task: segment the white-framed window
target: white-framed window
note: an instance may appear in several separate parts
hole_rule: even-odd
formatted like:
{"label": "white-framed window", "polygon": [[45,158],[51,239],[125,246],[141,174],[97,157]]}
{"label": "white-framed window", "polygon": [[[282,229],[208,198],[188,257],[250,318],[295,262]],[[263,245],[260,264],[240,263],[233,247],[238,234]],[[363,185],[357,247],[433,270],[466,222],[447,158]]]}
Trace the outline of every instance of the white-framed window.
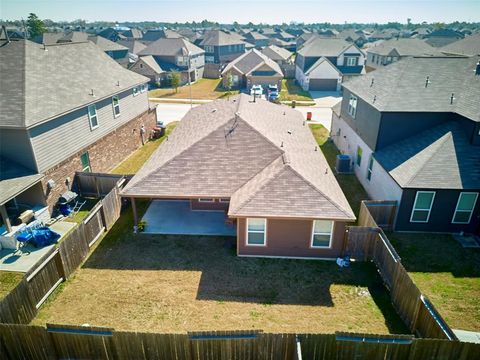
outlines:
{"label": "white-framed window", "polygon": [[266,226],[267,220],[263,218],[247,218],[247,222],[246,226],[247,234],[246,245],[253,246],[266,246]]}
{"label": "white-framed window", "polygon": [[85,172],[91,172],[91,168],[89,156],[88,152],[84,152],[80,157],[82,167],[82,171]]}
{"label": "white-framed window", "polygon": [[356,115],[357,104],[358,100],[356,96],[352,95],[350,95],[348,106],[348,112],[354,119]]}
{"label": "white-framed window", "polygon": [[238,75],[234,75],[232,76],[234,85],[238,85],[239,81],[239,77]]}
{"label": "white-framed window", "polygon": [[119,116],[120,116],[120,111],[119,98],[118,96],[114,96],[112,97],[112,101],[113,113],[115,118]]}
{"label": "white-framed window", "polygon": [[141,84],[140,87],[140,92],[143,93],[146,91],[146,85],[145,84]]}
{"label": "white-framed window", "polygon": [[478,197],[478,193],[474,192],[461,192],[458,199],[454,214],[452,220],[452,224],[466,224],[470,223],[471,219]]}
{"label": "white-framed window", "polygon": [[410,222],[417,223],[428,223],[429,219],[435,196],[436,193],[433,191],[417,191],[411,215]]}
{"label": "white-framed window", "polygon": [[137,96],[139,93],[138,87],[134,87],[132,90],[133,92],[133,96]]}
{"label": "white-framed window", "polygon": [[177,65],[182,66],[187,66],[188,64],[188,57],[180,56],[178,57],[177,58]]}
{"label": "white-framed window", "polygon": [[370,181],[372,176],[373,168],[374,159],[372,153],[369,158],[367,169],[367,175],[366,177],[368,181]]}
{"label": "white-framed window", "polygon": [[347,57],[345,58],[346,60],[346,66],[357,66],[357,57]]}
{"label": "white-framed window", "polygon": [[331,243],[333,231],[333,221],[329,220],[314,220],[312,225],[311,248],[331,248]]}
{"label": "white-framed window", "polygon": [[376,55],[372,55],[372,63],[375,63],[376,59]]}
{"label": "white-framed window", "polygon": [[205,45],[204,49],[206,53],[213,53],[214,51],[214,47],[210,45]]}
{"label": "white-framed window", "polygon": [[90,126],[91,130],[92,130],[96,129],[99,125],[98,124],[98,118],[97,114],[96,105],[94,104],[88,106],[88,114]]}
{"label": "white-framed window", "polygon": [[363,152],[362,148],[359,146],[357,146],[356,161],[357,166],[359,166],[360,168],[362,159]]}
{"label": "white-framed window", "polygon": [[220,198],[219,201],[221,203],[229,203],[230,201],[230,199],[228,198]]}
{"label": "white-framed window", "polygon": [[198,202],[203,203],[214,203],[215,201],[215,199],[213,198],[200,198],[199,197]]}
{"label": "white-framed window", "polygon": [[205,62],[208,63],[214,63],[215,59],[214,60],[214,56],[205,56]]}

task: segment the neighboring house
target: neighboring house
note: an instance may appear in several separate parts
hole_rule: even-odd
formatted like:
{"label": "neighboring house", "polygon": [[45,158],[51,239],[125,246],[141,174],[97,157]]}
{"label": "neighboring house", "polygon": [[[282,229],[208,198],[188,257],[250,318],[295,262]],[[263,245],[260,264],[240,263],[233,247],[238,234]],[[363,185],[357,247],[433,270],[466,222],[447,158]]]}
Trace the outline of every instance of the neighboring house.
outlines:
{"label": "neighboring house", "polygon": [[167,29],[165,30],[147,30],[143,35],[142,40],[145,44],[149,44],[160,39],[175,39],[182,38],[182,35],[172,30]]}
{"label": "neighboring house", "polygon": [[449,55],[474,56],[480,55],[480,32],[466,37],[464,39],[456,41],[450,44],[438,49],[443,53]]}
{"label": "neighboring house", "polygon": [[274,61],[279,65],[282,70],[284,77],[294,77],[295,73],[295,67],[293,59],[293,53],[284,48],[274,45],[269,45],[268,47],[264,48],[261,52],[268,57]]}
{"label": "neighboring house", "polygon": [[137,61],[138,57],[138,53],[146,48],[146,45],[141,42],[141,41],[133,39],[129,39],[127,40],[120,40],[116,43],[123,46],[124,46],[128,49],[128,53],[129,63],[132,64]]}
{"label": "neighboring house", "polygon": [[297,51],[301,49],[301,48],[306,42],[315,37],[319,37],[319,35],[308,32],[301,35],[296,39],[296,47]]}
{"label": "neighboring house", "polygon": [[[121,196],[130,199],[134,210],[134,223],[138,224],[135,199],[142,198],[154,199],[153,204],[160,209],[175,200],[177,205],[185,202],[184,213],[170,212],[158,222],[180,222],[192,212],[205,211],[205,217],[210,216],[212,210],[222,210],[215,223],[201,224],[195,235],[212,234],[215,227],[224,227],[226,221],[232,222],[232,235],[236,233],[238,256],[300,257],[305,258],[334,258],[340,255],[343,247],[346,224],[355,221],[355,217],[325,158],[300,112],[285,106],[281,106],[262,100],[252,101],[250,95],[240,94],[224,100],[217,100],[190,110],[174,130],[130,181],[121,192]],[[178,227],[177,233],[188,230]],[[188,224],[184,227],[192,228],[196,224]]]}
{"label": "neighboring house", "polygon": [[466,36],[462,33],[454,30],[448,29],[439,29],[432,32],[425,36],[425,41],[432,46],[437,47],[442,47],[464,38]]}
{"label": "neighboring house", "polygon": [[406,59],[344,84],[343,97],[340,110],[335,110],[332,119],[331,135],[340,152],[351,155],[355,174],[370,196],[377,200],[396,200],[399,205],[394,227],[398,231],[408,231],[457,232],[480,233],[480,201],[478,197],[480,190],[480,100],[480,65],[477,58],[431,58],[423,57]]}
{"label": "neighboring house", "polygon": [[295,61],[296,66],[295,77],[304,90],[327,91],[339,91],[343,79],[359,75],[364,73],[365,54],[354,44],[342,39],[335,39],[315,37],[306,42],[302,48],[298,51]]}
{"label": "neighboring house", "polygon": [[71,43],[84,42],[88,41],[88,34],[84,32],[74,31],[70,31],[68,32],[47,32],[40,35],[36,37],[36,38],[32,40],[40,44],[51,45],[58,43]]}
{"label": "neighboring house", "polygon": [[412,36],[419,38],[424,38],[430,34],[431,32],[431,30],[429,28],[421,27],[420,28],[416,28],[416,29],[412,31]]}
{"label": "neighboring house", "polygon": [[238,36],[234,36],[223,31],[219,30],[209,30],[203,35],[203,39],[199,42],[199,46],[205,51],[205,63],[225,64],[245,53],[245,42]]}
{"label": "neighboring house", "polygon": [[224,87],[226,87],[229,75],[233,76],[233,86],[236,88],[245,88],[249,90],[253,85],[261,85],[265,88],[271,84],[276,84],[280,90],[283,77],[283,73],[279,65],[267,56],[255,49],[253,49],[239,57],[228,64],[221,73]]}
{"label": "neighboring house", "polygon": [[264,35],[260,33],[255,31],[250,32],[243,35],[246,41],[253,45],[255,48],[260,49],[269,45],[269,43],[270,39]]}
{"label": "neighboring house", "polygon": [[119,40],[120,39],[125,38],[121,33],[122,31],[120,30],[109,27],[109,28],[104,29],[97,33],[97,35],[102,37],[113,42],[115,42]]}
{"label": "neighboring house", "polygon": [[344,30],[340,32],[337,36],[339,38],[346,40],[346,41],[355,43],[358,47],[362,48],[364,44],[368,42],[368,40],[365,34],[360,30],[348,29],[350,30]]}
{"label": "neighboring house", "polygon": [[0,86],[0,157],[27,169],[32,176],[42,175],[42,188],[50,209],[56,203],[60,195],[70,188],[76,171],[86,171],[107,172],[141,145],[140,130],[142,124],[149,128],[156,124],[155,111],[150,111],[146,89],[148,79],[123,68],[91,42],[49,45],[42,45],[26,40],[5,42],[0,48],[0,77],[7,86]]}
{"label": "neighboring house", "polygon": [[127,47],[115,42],[109,40],[100,36],[88,36],[88,40],[95,44],[103,51],[109,56],[116,61],[124,66],[127,66],[129,62],[128,53],[129,52]]}
{"label": "neighboring house", "polygon": [[420,39],[412,38],[411,39],[396,38],[381,42],[378,46],[369,47],[367,51],[366,66],[370,69],[376,69],[390,64],[400,60],[406,57],[417,56],[444,56],[441,52],[424,41]]}
{"label": "neighboring house", "polygon": [[121,34],[127,39],[130,40],[138,40],[142,38],[143,36],[143,32],[139,29],[135,28],[131,28],[131,29],[123,31]]}
{"label": "neighboring house", "polygon": [[189,40],[190,42],[195,43],[201,36],[199,32],[192,29],[186,28],[182,28],[184,29],[179,29],[177,32],[179,35]]}
{"label": "neighboring house", "polygon": [[203,77],[203,73],[205,64],[205,51],[183,38],[162,38],[149,44],[146,49],[143,50],[137,55],[142,56],[151,55],[163,71],[170,72],[174,70],[181,72],[181,84],[188,83],[188,74],[190,74],[190,80],[193,82]]}
{"label": "neighboring house", "polygon": [[166,74],[155,60],[153,56],[149,55],[145,56],[140,56],[136,62],[129,68],[130,70],[147,77],[150,79],[149,84],[152,87],[159,87],[162,83],[162,77],[166,76]]}

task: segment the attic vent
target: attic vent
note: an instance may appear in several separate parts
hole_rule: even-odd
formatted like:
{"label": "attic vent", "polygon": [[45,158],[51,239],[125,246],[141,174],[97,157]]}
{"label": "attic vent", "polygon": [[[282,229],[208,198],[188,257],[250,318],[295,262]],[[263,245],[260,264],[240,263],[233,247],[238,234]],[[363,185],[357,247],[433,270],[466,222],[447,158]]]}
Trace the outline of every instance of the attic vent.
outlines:
{"label": "attic vent", "polygon": [[426,89],[431,82],[429,79],[429,75],[428,77],[427,75],[425,83],[425,87]]}
{"label": "attic vent", "polygon": [[372,87],[374,84],[374,78],[372,78],[371,81],[370,87]]}
{"label": "attic vent", "polygon": [[456,99],[454,95],[454,93],[452,93],[450,99],[450,104],[453,104],[454,100]]}

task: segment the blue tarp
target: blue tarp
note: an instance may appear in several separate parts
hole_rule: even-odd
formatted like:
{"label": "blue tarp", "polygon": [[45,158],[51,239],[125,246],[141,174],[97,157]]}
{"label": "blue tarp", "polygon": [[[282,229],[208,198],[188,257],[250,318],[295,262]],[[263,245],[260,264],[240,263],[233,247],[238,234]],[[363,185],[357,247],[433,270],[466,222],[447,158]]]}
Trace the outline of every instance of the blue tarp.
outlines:
{"label": "blue tarp", "polygon": [[57,233],[51,230],[47,227],[41,227],[34,230],[28,230],[30,231],[20,233],[17,237],[17,240],[21,242],[28,242],[32,243],[36,247],[42,247],[56,243],[61,236]]}

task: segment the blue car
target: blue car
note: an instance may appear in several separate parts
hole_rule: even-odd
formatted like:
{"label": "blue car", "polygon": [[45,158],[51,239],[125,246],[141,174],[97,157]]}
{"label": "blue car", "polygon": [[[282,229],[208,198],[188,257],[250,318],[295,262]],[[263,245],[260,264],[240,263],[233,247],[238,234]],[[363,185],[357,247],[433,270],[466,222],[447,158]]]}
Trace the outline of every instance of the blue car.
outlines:
{"label": "blue car", "polygon": [[278,100],[279,96],[278,86],[276,85],[269,85],[267,89],[268,99],[270,101],[274,101]]}

